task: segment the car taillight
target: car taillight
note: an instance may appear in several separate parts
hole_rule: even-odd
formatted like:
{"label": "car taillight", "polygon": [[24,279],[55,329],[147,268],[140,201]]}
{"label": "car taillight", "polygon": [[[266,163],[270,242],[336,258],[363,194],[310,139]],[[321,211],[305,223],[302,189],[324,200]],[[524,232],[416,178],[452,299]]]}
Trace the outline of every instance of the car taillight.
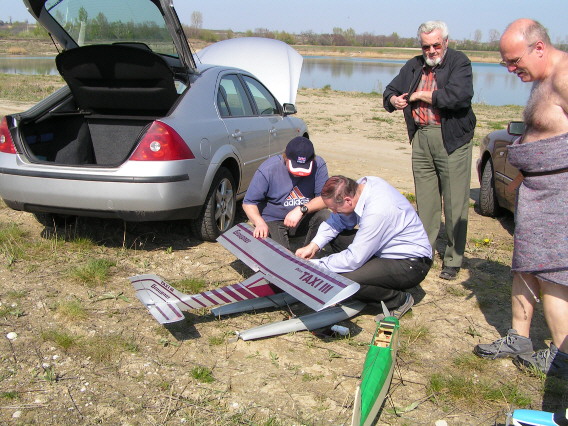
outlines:
{"label": "car taillight", "polygon": [[8,153],[12,154],[16,154],[17,152],[11,136],[10,132],[8,128],[6,117],[3,117],[0,123],[0,152]]}
{"label": "car taillight", "polygon": [[138,146],[130,158],[133,161],[168,161],[190,159],[196,158],[185,142],[176,131],[169,126],[156,120],[150,127],[143,137]]}

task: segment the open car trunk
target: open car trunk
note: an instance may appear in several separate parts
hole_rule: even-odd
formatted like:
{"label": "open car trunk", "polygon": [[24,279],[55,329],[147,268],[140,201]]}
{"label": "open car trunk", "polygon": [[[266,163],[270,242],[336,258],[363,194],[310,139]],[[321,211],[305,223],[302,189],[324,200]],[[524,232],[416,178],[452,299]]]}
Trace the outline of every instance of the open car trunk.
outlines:
{"label": "open car trunk", "polygon": [[91,165],[110,166],[120,164],[126,160],[138,141],[142,130],[153,120],[149,118],[130,120],[118,116],[114,118],[97,118],[82,114],[68,115],[60,114],[38,122],[23,123],[20,127],[20,133],[29,153],[33,155],[32,160],[51,162],[68,165]]}
{"label": "open car trunk", "polygon": [[57,68],[68,85],[72,95],[72,101],[68,100],[35,119],[22,120],[19,128],[21,139],[26,145],[27,152],[33,155],[32,161],[44,161],[70,165],[90,165],[109,166],[121,164],[129,157],[144,130],[152,121],[166,115],[178,98],[172,70],[161,56],[154,53],[144,45],[90,45],[64,51],[56,57]]}

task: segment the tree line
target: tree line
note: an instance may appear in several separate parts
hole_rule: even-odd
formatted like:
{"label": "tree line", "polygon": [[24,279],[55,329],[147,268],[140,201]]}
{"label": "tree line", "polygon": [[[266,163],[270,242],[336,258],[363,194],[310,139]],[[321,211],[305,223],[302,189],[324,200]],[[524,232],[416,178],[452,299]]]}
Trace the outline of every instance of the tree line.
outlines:
{"label": "tree line", "polygon": [[[264,28],[259,28],[242,32],[235,32],[231,30],[211,30],[202,28],[203,19],[200,12],[192,12],[190,25],[182,25],[185,33],[188,38],[198,39],[210,43],[226,39],[240,37],[260,37],[276,39],[291,45],[335,46],[340,47],[381,47],[414,48],[419,47],[417,37],[401,37],[395,32],[389,35],[377,35],[367,32],[358,34],[352,28],[344,29],[339,27],[333,28],[332,33],[315,33],[311,30],[296,34],[283,31],[274,31]],[[97,40],[111,41],[115,39],[126,40],[165,39],[169,37],[164,27],[158,27],[154,22],[138,23],[109,22],[102,13],[92,18],[84,15],[78,22],[68,23],[68,31],[73,33],[78,31],[77,25],[80,20],[86,21],[89,34],[88,39],[92,41]],[[491,29],[488,34],[488,41],[482,41],[482,30],[476,30],[472,39],[451,39],[451,47],[460,50],[489,51],[498,51],[500,34],[497,30]],[[47,32],[39,25],[22,22],[12,22],[8,23],[0,21],[0,38],[18,37],[23,38],[49,38]],[[555,43],[555,47],[568,52],[568,42],[566,37],[565,40]]]}

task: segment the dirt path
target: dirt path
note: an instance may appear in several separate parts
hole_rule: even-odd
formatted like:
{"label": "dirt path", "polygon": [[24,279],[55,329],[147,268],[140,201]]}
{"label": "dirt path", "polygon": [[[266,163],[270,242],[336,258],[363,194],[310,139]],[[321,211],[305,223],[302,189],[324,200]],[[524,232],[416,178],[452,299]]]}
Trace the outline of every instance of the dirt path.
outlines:
{"label": "dirt path", "polygon": [[[155,323],[135,297],[127,278],[133,274],[156,273],[173,283],[189,277],[203,280],[211,287],[241,280],[251,272],[217,244],[196,242],[185,223],[123,224],[119,221],[83,219],[51,235],[28,214],[3,208],[0,212],[2,230],[13,223],[26,232],[24,250],[13,260],[4,239],[0,272],[0,333],[18,332],[19,337],[13,341],[0,337],[0,423],[84,424],[350,424],[354,390],[375,325],[376,306],[368,306],[362,314],[341,324],[350,328],[351,336],[342,339],[304,332],[257,341],[234,341],[233,332],[302,313],[301,307],[239,315],[216,320],[205,311],[189,314],[187,322],[169,331]],[[466,260],[457,282],[439,280],[439,257],[421,287],[412,291],[417,305],[402,320],[402,336],[396,372],[379,424],[434,424],[438,419],[454,425],[505,423],[504,412],[522,406],[538,409],[557,405],[562,395],[544,380],[519,372],[509,360],[484,361],[470,354],[475,343],[490,341],[506,331],[510,323],[510,264],[512,252],[512,218],[493,219],[480,216],[473,206],[479,186],[472,172],[472,202]],[[403,192],[413,193],[409,148],[401,114],[388,114],[382,109],[380,97],[320,90],[301,90],[297,99],[298,115],[307,121],[317,152],[326,159],[331,173],[350,176],[375,175],[383,177]],[[91,259],[106,259],[114,262],[110,275],[100,285],[88,286],[72,278],[71,270]],[[520,108],[476,107],[479,122],[476,139],[519,115]],[[540,310],[534,323],[534,345],[542,348],[550,337]],[[70,314],[65,306],[82,305],[84,314]],[[2,103],[7,110],[24,106]]]}

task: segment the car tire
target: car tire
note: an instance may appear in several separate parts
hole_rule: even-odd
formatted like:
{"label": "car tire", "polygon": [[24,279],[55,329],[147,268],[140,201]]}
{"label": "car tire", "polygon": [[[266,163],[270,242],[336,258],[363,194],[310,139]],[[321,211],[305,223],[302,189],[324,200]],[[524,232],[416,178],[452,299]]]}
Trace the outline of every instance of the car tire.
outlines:
{"label": "car tire", "polygon": [[195,236],[199,239],[205,241],[216,241],[217,237],[225,231],[229,229],[234,225],[236,208],[235,181],[228,169],[222,167],[217,171],[211,187],[208,194],[200,216],[192,222],[192,229]]}
{"label": "car tire", "polygon": [[479,202],[480,213],[485,216],[493,217],[498,215],[500,211],[500,207],[497,200],[495,188],[495,184],[493,167],[491,159],[488,159],[483,168],[480,185]]}

